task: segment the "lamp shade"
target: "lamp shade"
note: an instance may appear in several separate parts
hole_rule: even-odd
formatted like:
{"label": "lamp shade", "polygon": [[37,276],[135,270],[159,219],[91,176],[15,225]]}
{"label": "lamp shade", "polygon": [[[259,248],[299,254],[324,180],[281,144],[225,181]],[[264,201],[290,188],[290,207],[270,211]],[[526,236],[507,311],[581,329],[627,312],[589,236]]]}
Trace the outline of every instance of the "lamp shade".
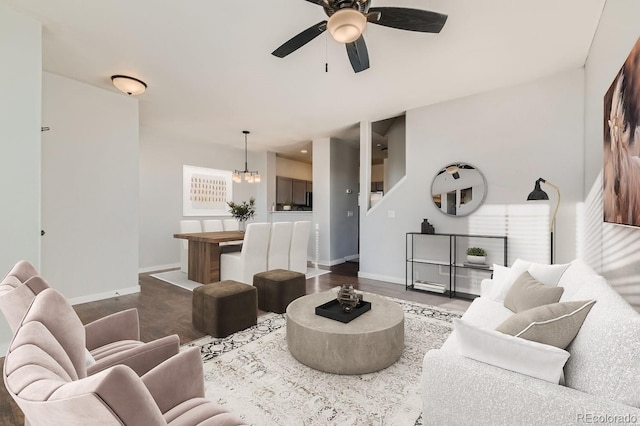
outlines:
{"label": "lamp shade", "polygon": [[146,83],[138,79],[132,77],[121,75],[113,75],[111,79],[114,86],[124,93],[131,95],[138,95],[144,93],[147,87]]}
{"label": "lamp shade", "polygon": [[367,20],[364,14],[354,9],[347,8],[336,11],[330,18],[327,24],[327,29],[335,40],[341,43],[351,43],[357,40],[364,30]]}
{"label": "lamp shade", "polygon": [[528,195],[527,199],[528,201],[537,200],[548,200],[549,198],[547,193],[541,189],[540,184],[540,180],[537,180],[535,184],[534,190]]}

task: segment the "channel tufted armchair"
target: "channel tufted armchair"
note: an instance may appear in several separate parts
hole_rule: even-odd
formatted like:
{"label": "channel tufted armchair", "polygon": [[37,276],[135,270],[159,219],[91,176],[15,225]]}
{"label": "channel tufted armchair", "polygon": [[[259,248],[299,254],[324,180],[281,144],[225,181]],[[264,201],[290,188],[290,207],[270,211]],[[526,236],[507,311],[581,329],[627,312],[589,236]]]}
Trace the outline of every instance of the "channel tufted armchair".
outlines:
{"label": "channel tufted armchair", "polygon": [[226,411],[223,407],[204,398],[203,368],[198,348],[191,348],[167,360],[140,377],[128,366],[120,365],[107,368],[88,377],[85,362],[85,330],[73,309],[62,295],[54,289],[46,289],[36,296],[18,326],[4,362],[3,376],[7,390],[22,410],[31,426],[58,424],[63,425],[145,425],[212,425],[229,426],[243,424],[240,418]]}
{"label": "channel tufted armchair", "polygon": [[[87,365],[88,374],[91,375],[117,364],[124,364],[132,368],[138,375],[142,375],[163,361],[178,353],[180,344],[178,335],[167,336],[147,343],[140,341],[138,313],[136,309],[129,309],[99,319],[84,326],[86,337],[85,361]],[[3,313],[11,329],[14,333],[28,308],[37,294],[50,287],[29,262],[19,261],[0,283],[0,309]]]}

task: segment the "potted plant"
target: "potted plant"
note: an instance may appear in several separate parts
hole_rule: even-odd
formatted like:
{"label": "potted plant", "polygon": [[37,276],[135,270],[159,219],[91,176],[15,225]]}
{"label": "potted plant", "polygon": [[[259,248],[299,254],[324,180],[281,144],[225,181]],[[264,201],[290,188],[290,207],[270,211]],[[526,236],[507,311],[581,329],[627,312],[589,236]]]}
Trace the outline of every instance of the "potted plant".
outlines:
{"label": "potted plant", "polygon": [[475,247],[469,247],[466,252],[467,258],[467,262],[477,264],[485,264],[486,260],[486,252],[483,248]]}
{"label": "potted plant", "polygon": [[291,201],[289,200],[285,200],[283,203],[283,210],[288,211],[292,210],[291,209]]}
{"label": "potted plant", "polygon": [[241,203],[235,203],[232,201],[226,202],[230,208],[229,210],[233,217],[237,219],[239,223],[240,230],[244,232],[245,226],[245,222],[254,216],[256,211],[255,206],[255,198],[251,197],[248,202],[244,201]]}

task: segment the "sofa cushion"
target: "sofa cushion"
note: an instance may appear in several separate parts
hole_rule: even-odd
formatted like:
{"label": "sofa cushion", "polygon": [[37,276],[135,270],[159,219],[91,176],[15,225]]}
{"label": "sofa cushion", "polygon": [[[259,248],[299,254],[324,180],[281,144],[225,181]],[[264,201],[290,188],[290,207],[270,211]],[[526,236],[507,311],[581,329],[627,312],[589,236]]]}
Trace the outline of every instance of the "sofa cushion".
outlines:
{"label": "sofa cushion", "polygon": [[488,297],[500,302],[504,302],[505,297],[512,286],[515,282],[523,273],[528,271],[535,279],[546,285],[557,286],[559,281],[566,270],[569,268],[570,264],[549,265],[529,262],[518,258],[511,267],[508,274],[504,274],[501,270],[498,275],[494,277],[494,283]]}
{"label": "sofa cushion", "polygon": [[455,330],[458,334],[458,351],[460,355],[502,368],[551,382],[558,383],[562,375],[564,365],[569,357],[569,353],[556,347],[512,336],[488,329],[479,328],[463,320],[454,319]]}
{"label": "sofa cushion", "polygon": [[553,346],[563,349],[567,347],[576,336],[595,301],[580,301],[557,303],[541,306],[521,312],[512,316],[495,329],[499,332]]}
{"label": "sofa cushion", "polygon": [[514,283],[505,298],[504,303],[505,307],[516,313],[528,310],[536,307],[558,302],[565,288],[554,286],[546,285],[533,278],[529,272],[524,272]]}
{"label": "sofa cushion", "polygon": [[[467,309],[462,317],[462,319],[475,326],[493,330],[505,320],[513,315],[513,312],[503,306],[503,304],[495,301],[487,297],[480,297],[475,299]],[[458,353],[457,333],[454,327],[453,331],[440,349],[454,353]]]}

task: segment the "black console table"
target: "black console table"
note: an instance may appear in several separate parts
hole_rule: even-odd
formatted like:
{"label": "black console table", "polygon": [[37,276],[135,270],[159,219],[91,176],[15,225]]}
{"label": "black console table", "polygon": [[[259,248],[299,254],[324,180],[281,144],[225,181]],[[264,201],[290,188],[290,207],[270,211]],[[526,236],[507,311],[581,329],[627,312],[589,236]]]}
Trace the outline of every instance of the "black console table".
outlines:
{"label": "black console table", "polygon": [[[485,278],[490,278],[493,271],[492,264],[499,264],[507,265],[507,256],[508,248],[506,236],[475,235],[469,234],[426,234],[415,232],[406,233],[406,290],[423,291],[461,298],[472,299],[480,295],[480,281]],[[474,264],[466,262],[466,251],[468,247],[483,247],[489,253],[485,264]]]}

